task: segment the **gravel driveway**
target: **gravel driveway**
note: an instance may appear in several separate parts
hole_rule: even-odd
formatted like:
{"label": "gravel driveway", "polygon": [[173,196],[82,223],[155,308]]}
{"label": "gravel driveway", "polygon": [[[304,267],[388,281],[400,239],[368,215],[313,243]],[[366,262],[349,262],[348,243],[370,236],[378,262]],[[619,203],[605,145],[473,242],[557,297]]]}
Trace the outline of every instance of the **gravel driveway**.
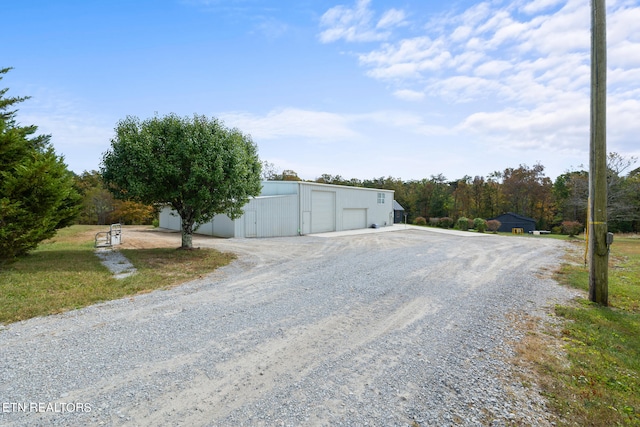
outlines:
{"label": "gravel driveway", "polygon": [[110,302],[63,314],[0,327],[0,425],[265,426],[422,426],[551,425],[543,403],[535,389],[525,388],[507,359],[513,355],[511,345],[522,336],[512,319],[521,315],[542,315],[553,303],[566,301],[576,294],[551,281],[549,272],[559,264],[566,246],[560,241],[543,238],[506,237],[473,233],[442,233],[401,227],[397,231],[347,235],[335,234],[275,239],[194,239],[195,244],[239,253],[238,260],[203,279],[176,288]]}

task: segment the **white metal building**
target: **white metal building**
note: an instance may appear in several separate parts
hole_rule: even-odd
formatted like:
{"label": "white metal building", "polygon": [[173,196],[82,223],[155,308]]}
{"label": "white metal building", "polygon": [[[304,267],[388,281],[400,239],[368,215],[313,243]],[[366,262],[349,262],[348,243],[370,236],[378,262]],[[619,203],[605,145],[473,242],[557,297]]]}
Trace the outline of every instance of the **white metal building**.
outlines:
{"label": "white metal building", "polygon": [[[278,237],[366,228],[376,225],[381,227],[393,224],[393,190],[374,189],[294,181],[264,181],[261,196],[251,199],[243,208],[244,214],[234,221],[225,215],[218,215],[210,222],[200,225],[195,229],[195,233],[224,237]],[[166,206],[160,213],[160,227],[180,231],[180,217]]]}

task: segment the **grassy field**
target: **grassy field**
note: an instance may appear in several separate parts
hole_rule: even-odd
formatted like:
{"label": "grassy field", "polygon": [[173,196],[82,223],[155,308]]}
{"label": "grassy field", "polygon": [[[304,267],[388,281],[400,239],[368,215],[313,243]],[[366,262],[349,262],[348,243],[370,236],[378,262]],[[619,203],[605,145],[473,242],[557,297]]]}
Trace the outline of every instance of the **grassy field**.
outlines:
{"label": "grassy field", "polygon": [[138,273],[130,277],[118,280],[113,278],[111,273],[94,254],[94,236],[97,231],[104,231],[104,226],[77,226],[59,230],[54,238],[41,244],[36,251],[12,264],[5,265],[0,273],[0,324],[71,310],[99,302],[173,286],[197,278],[231,262],[235,256],[210,249],[186,251],[169,248],[155,249],[129,249],[120,251],[137,267]]}
{"label": "grassy field", "polygon": [[[640,239],[636,237],[616,237],[610,256],[609,283],[609,308],[601,307],[588,301],[586,291],[583,298],[568,306],[556,306],[555,313],[560,322],[547,335],[531,333],[521,350],[521,354],[533,361],[545,394],[559,418],[559,425],[582,426],[640,426]],[[563,266],[556,276],[560,283],[588,291],[588,269],[583,265],[582,250],[584,242],[580,242],[576,255]]]}

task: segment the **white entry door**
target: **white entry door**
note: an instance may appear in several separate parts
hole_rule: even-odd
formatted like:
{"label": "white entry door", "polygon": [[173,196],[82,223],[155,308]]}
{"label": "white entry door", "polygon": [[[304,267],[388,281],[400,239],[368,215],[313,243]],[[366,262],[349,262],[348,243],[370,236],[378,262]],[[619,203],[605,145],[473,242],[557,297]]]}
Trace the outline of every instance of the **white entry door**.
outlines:
{"label": "white entry door", "polygon": [[256,211],[245,211],[244,217],[245,219],[245,237],[250,238],[257,237],[257,218]]}

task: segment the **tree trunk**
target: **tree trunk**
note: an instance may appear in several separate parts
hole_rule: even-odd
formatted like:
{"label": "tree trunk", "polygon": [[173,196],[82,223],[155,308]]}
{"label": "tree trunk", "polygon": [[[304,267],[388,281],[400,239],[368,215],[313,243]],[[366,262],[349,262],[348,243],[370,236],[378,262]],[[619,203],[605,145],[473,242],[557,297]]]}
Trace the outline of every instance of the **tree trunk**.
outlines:
{"label": "tree trunk", "polygon": [[192,241],[193,229],[193,221],[188,219],[182,219],[181,224],[182,238],[182,242],[181,249],[192,249],[193,247]]}

